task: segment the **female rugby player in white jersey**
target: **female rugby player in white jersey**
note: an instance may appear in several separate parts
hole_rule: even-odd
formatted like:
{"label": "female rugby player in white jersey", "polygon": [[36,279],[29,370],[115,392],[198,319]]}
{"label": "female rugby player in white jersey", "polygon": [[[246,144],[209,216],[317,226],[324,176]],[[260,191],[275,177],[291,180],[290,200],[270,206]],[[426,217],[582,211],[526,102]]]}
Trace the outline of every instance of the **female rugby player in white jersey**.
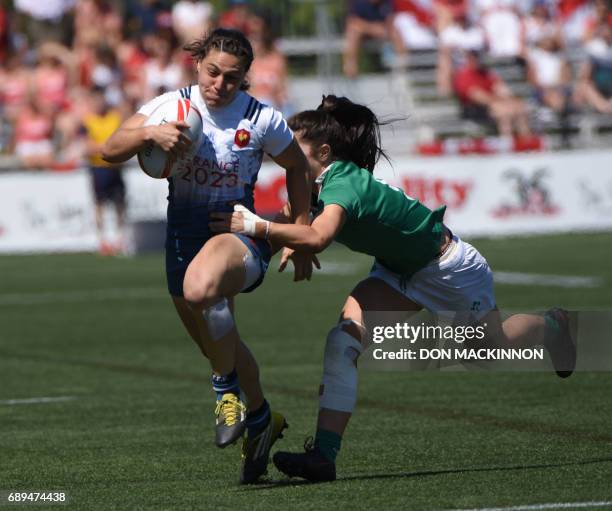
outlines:
{"label": "female rugby player in white jersey", "polygon": [[326,343],[320,392],[320,406],[314,443],[303,453],[277,452],[274,456],[275,466],[287,475],[303,477],[311,481],[328,481],[336,478],[335,460],[357,399],[357,360],[364,350],[368,340],[364,314],[369,311],[417,311],[425,309],[437,314],[447,311],[467,314],[469,323],[486,325],[486,341],[489,346],[521,348],[542,344],[548,349],[557,374],[562,377],[570,376],[576,361],[575,346],[569,332],[567,312],[555,308],[543,315],[515,314],[502,322],[495,302],[492,273],[486,261],[476,249],[450,232],[443,222],[445,206],[432,211],[399,189],[388,185],[373,176],[375,164],[381,154],[379,124],[372,111],[345,98],[326,96],[316,111],[303,111],[288,121],[311,167],[318,196],[317,215],[311,226],[284,225],[265,221],[238,206],[233,214],[222,213],[213,215],[212,230],[217,231],[246,232],[298,250],[318,252],[326,248],[334,239],[355,251],[374,256],[375,262],[369,276],[357,284],[344,304],[338,325],[330,330]]}
{"label": "female rugby player in white jersey", "polygon": [[[169,196],[166,253],[166,270],[169,291],[182,322],[213,367],[212,385],[217,394],[216,417],[216,443],[220,448],[233,443],[247,431],[243,444],[241,483],[254,482],[266,469],[270,448],[285,426],[283,415],[271,411],[261,389],[257,365],[251,353],[240,339],[234,322],[232,298],[238,293],[251,291],[262,282],[272,252],[268,242],[243,235],[224,234],[213,237],[208,227],[210,212],[231,211],[234,200],[253,210],[253,189],[265,152],[286,169],[288,194],[295,223],[308,224],[309,192],[307,161],[281,114],[246,94],[248,84],[245,79],[253,59],[252,46],[240,31],[218,29],[185,47],[197,64],[198,83],[160,96],[147,103],[121,126],[105,144],[103,154],[106,161],[121,162],[131,158],[151,140],[167,151],[179,154],[188,149],[191,140],[180,130],[187,125],[180,121],[157,126],[144,126],[144,122],[157,106],[170,99],[189,98],[203,115],[203,137],[190,164],[169,180]],[[295,254],[293,258],[297,280],[310,277],[312,271],[310,255]],[[240,399],[240,388],[246,394],[248,410]]]}

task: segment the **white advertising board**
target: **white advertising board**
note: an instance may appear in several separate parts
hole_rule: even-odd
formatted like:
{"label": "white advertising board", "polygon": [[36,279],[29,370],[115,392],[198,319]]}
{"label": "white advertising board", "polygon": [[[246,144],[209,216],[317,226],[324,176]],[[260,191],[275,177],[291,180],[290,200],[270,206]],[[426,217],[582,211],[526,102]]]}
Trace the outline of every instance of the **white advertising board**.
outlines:
{"label": "white advertising board", "polygon": [[[381,160],[375,174],[431,207],[448,204],[445,220],[449,227],[464,237],[514,235],[612,229],[612,150],[567,153],[513,154],[483,157],[396,158],[391,165]],[[7,172],[0,174],[0,252],[89,251],[97,248],[94,224],[94,203],[88,172],[84,169],[68,173],[40,172]],[[166,212],[167,182],[150,178],[136,168],[125,170],[128,204],[128,220],[133,221],[162,220]],[[262,169],[256,190],[256,208],[261,214],[271,214],[279,209],[285,200],[284,171],[268,162]]]}

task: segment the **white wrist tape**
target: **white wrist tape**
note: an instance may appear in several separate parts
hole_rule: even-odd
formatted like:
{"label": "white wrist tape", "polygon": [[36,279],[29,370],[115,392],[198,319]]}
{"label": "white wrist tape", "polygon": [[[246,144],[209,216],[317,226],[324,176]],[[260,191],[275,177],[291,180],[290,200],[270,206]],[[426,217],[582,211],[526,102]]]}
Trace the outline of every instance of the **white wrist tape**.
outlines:
{"label": "white wrist tape", "polygon": [[254,237],[256,236],[256,226],[257,222],[264,222],[264,220],[249,210],[241,204],[235,204],[234,207],[234,212],[238,212],[242,214],[243,222],[243,230],[239,233]]}

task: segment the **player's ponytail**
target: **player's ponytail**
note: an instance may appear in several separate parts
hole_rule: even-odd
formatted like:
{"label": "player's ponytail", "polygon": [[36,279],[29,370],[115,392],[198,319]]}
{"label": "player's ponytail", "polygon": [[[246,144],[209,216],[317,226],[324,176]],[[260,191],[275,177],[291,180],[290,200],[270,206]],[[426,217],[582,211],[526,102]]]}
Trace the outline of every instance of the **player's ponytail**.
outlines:
{"label": "player's ponytail", "polygon": [[329,95],[323,97],[322,102],[316,110],[303,111],[290,118],[288,122],[291,129],[310,142],[319,145],[328,144],[335,158],[354,162],[360,167],[372,172],[380,156],[387,157],[381,146],[380,132],[379,128],[380,124],[374,113],[367,107],[352,102],[346,98]]}
{"label": "player's ponytail", "polygon": [[336,156],[343,159],[348,159],[372,173],[375,166],[381,156],[388,158],[381,146],[380,123],[374,113],[366,106],[354,103],[345,97],[338,97],[334,95],[323,96],[322,102],[316,110],[326,112],[336,120],[343,129],[343,144],[338,149],[342,152],[335,152]]}

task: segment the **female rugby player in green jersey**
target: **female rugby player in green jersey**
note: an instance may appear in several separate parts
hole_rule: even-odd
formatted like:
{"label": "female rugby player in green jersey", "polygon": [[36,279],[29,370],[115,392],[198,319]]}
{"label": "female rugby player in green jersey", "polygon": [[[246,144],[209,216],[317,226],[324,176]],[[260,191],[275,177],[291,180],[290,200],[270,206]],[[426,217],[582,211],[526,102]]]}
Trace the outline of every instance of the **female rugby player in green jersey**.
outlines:
{"label": "female rugby player in green jersey", "polygon": [[516,314],[502,323],[494,298],[492,273],[487,262],[476,249],[450,232],[443,222],[445,206],[432,211],[397,188],[390,186],[372,176],[375,165],[381,154],[379,124],[375,116],[367,107],[355,104],[345,98],[326,96],[317,110],[301,112],[289,120],[289,124],[310,164],[318,197],[317,214],[311,225],[293,225],[264,221],[242,206],[236,206],[233,214],[220,214],[211,225],[211,230],[243,233],[300,251],[321,252],[334,240],[355,251],[375,256],[375,262],[369,276],[357,284],[345,302],[338,325],[331,329],[326,341],[315,444],[303,453],[275,453],[274,464],[285,474],[315,481],[335,480],[335,459],[357,398],[357,359],[364,351],[367,338],[364,322],[364,311],[417,311],[425,309],[434,313],[446,311],[469,312],[472,324],[486,324],[487,341],[494,345],[518,348],[544,344],[548,349],[558,374],[563,377],[569,376],[575,364],[575,348],[569,333],[567,313],[554,308],[545,315]]}

